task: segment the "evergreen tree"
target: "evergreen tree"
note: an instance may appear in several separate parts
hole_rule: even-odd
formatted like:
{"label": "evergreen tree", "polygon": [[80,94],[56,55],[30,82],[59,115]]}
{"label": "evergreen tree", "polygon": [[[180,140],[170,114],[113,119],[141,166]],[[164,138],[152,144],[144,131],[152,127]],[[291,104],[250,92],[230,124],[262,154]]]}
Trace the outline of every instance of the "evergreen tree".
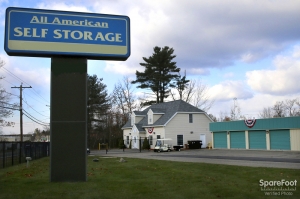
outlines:
{"label": "evergreen tree", "polygon": [[124,145],[124,140],[121,139],[119,142],[119,148],[122,149],[126,148],[125,143]]}
{"label": "evergreen tree", "polygon": [[136,80],[131,83],[135,84],[139,84],[137,88],[145,89],[149,89],[156,94],[156,101],[151,101],[150,104],[155,103],[160,103],[164,102],[164,99],[168,97],[171,89],[177,85],[172,80],[178,79],[179,75],[180,68],[177,68],[176,64],[173,60],[177,55],[173,55],[174,51],[173,49],[166,46],[163,48],[155,46],[154,49],[154,53],[149,58],[143,57],[144,62],[139,64],[145,68],[144,72],[136,71]]}
{"label": "evergreen tree", "polygon": [[148,149],[149,150],[150,149],[150,145],[148,140],[146,136],[143,143],[143,149]]}
{"label": "evergreen tree", "polygon": [[88,138],[88,145],[90,148],[91,144],[92,135],[91,137],[91,135],[95,129],[100,128],[102,128],[104,122],[105,124],[106,122],[106,116],[107,112],[110,107],[109,100],[106,88],[106,84],[102,83],[102,78],[98,79],[97,75],[93,75],[93,76],[88,75],[87,77],[88,81],[88,95],[87,106],[87,110],[88,116],[87,114]]}

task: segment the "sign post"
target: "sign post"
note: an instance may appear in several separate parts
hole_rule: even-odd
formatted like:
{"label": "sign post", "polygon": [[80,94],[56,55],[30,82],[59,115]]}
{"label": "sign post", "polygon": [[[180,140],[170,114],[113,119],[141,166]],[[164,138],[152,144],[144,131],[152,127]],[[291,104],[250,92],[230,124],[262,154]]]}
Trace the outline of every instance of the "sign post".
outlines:
{"label": "sign post", "polygon": [[130,19],[126,16],[97,14],[48,10],[9,7],[6,9],[5,36],[4,48],[8,55],[13,56],[46,57],[51,58],[51,86],[50,129],[51,133],[50,174],[50,182],[73,181],[87,181],[87,172],[86,168],[87,162],[87,77],[87,59],[102,60],[114,60],[125,61],[130,55]]}

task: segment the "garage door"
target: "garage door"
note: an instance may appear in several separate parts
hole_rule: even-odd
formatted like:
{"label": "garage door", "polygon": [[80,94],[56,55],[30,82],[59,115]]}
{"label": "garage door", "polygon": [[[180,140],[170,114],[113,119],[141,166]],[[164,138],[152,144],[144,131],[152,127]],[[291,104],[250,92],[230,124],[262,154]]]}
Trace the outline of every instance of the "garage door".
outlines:
{"label": "garage door", "polygon": [[266,149],[266,131],[249,131],[248,135],[249,137],[249,149]]}
{"label": "garage door", "polygon": [[237,148],[244,149],[246,148],[245,139],[245,132],[243,131],[239,132],[230,132],[230,148]]}
{"label": "garage door", "polygon": [[227,148],[227,132],[214,132],[213,136],[214,138],[214,148]]}
{"label": "garage door", "polygon": [[273,130],[275,131],[270,131],[270,149],[273,150],[291,150],[290,143],[290,134],[289,130]]}

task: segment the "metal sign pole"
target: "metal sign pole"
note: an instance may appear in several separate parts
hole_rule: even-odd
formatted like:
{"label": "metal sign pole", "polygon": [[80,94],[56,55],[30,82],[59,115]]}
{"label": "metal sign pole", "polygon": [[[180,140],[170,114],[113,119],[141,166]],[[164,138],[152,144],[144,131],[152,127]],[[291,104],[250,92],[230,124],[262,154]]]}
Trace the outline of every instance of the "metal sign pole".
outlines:
{"label": "metal sign pole", "polygon": [[86,181],[87,177],[86,173],[87,157],[86,151],[87,147],[87,85],[87,59],[83,58],[51,58],[51,101],[50,128],[51,132],[50,179],[51,182],[68,181]]}

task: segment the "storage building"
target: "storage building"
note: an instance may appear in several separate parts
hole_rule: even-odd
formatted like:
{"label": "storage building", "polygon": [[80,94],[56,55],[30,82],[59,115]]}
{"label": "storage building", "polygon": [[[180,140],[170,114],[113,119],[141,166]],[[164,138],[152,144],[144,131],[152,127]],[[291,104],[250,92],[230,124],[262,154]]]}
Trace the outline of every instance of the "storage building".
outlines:
{"label": "storage building", "polygon": [[210,123],[210,129],[212,136],[212,147],[216,149],[247,149],[270,150],[285,150],[300,151],[300,117],[287,117],[283,118],[254,119],[244,120],[225,122],[218,122]]}

